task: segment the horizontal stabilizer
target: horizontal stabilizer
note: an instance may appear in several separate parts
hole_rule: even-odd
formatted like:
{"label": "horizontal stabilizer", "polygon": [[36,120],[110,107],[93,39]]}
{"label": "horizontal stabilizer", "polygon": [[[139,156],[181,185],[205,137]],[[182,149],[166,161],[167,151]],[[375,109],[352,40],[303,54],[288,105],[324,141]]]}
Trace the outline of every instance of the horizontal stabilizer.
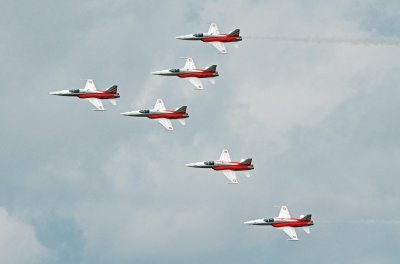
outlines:
{"label": "horizontal stabilizer", "polygon": [[251,165],[252,161],[252,158],[249,158],[245,160],[240,162],[241,164],[246,165]]}
{"label": "horizontal stabilizer", "polygon": [[117,85],[113,85],[113,86],[106,90],[106,92],[111,93],[116,93],[117,91],[118,86]]}
{"label": "horizontal stabilizer", "polygon": [[115,99],[109,99],[109,102],[113,105],[117,105],[117,103]]}
{"label": "horizontal stabilizer", "polygon": [[181,107],[174,112],[178,113],[186,113],[187,107],[188,106],[183,106]]}
{"label": "horizontal stabilizer", "polygon": [[232,31],[227,35],[230,36],[239,36],[240,32],[240,29],[236,29]]}
{"label": "horizontal stabilizer", "polygon": [[300,218],[300,220],[309,220],[307,221],[311,220],[312,216],[312,214],[307,214],[307,215]]}
{"label": "horizontal stabilizer", "polygon": [[204,70],[211,72],[215,72],[217,67],[217,65],[212,65],[208,67]]}
{"label": "horizontal stabilizer", "polygon": [[185,120],[183,119],[178,119],[178,121],[181,125],[185,126],[186,124]]}
{"label": "horizontal stabilizer", "polygon": [[305,232],[305,233],[310,234],[310,228],[307,226],[303,226],[305,227],[302,227]]}

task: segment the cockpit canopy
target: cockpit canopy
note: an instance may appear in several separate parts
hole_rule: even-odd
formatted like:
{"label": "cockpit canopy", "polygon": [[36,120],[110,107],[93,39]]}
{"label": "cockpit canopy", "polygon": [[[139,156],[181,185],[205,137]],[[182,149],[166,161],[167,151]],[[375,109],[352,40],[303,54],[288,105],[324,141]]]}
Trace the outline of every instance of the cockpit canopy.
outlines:
{"label": "cockpit canopy", "polygon": [[213,161],[207,161],[203,163],[206,165],[215,165],[215,162]]}
{"label": "cockpit canopy", "polygon": [[74,93],[78,93],[81,91],[78,89],[72,89],[70,90],[69,91],[69,92]]}
{"label": "cockpit canopy", "polygon": [[177,69],[170,69],[169,71],[174,73],[175,72],[179,72],[181,70]]}
{"label": "cockpit canopy", "polygon": [[150,113],[150,110],[139,110],[140,113],[146,113],[144,114]]}
{"label": "cockpit canopy", "polygon": [[264,219],[264,222],[270,223],[274,222],[274,219],[272,218],[267,218],[269,219]]}
{"label": "cockpit canopy", "polygon": [[202,37],[205,35],[202,33],[197,33],[192,35],[195,37]]}

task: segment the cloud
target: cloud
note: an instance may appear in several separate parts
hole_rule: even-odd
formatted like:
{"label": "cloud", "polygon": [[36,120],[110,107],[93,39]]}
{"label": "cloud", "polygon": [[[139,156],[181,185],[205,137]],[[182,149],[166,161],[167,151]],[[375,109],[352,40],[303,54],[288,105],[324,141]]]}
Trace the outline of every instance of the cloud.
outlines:
{"label": "cloud", "polygon": [[[174,36],[207,30],[209,22],[216,21],[222,33],[239,27],[244,36],[265,35],[310,38],[367,39],[387,35],[386,28],[395,35],[397,1],[382,9],[379,1],[292,2],[286,1],[193,1],[177,2],[95,1],[59,3],[43,0],[31,5],[10,2],[0,24],[6,37],[0,45],[4,62],[1,68],[5,99],[1,105],[2,177],[0,193],[4,206],[33,224],[40,240],[59,262],[107,263],[124,262],[224,263],[297,262],[314,263],[322,259],[332,263],[370,260],[388,262],[397,260],[398,231],[389,224],[360,226],[334,223],[344,219],[390,219],[372,216],[387,215],[394,221],[400,217],[394,209],[398,203],[399,139],[397,116],[400,95],[398,91],[399,54],[396,48],[347,45],[314,45],[309,43],[268,41],[244,38],[238,50],[227,43],[229,55],[219,55],[211,45],[175,40]],[[317,221],[310,236],[299,233],[301,244],[288,244],[280,230],[244,226],[241,222],[254,218],[275,216],[278,212],[273,206],[287,203],[293,216],[312,212]],[[116,107],[109,105],[104,113],[92,112],[90,104],[69,98],[56,98],[48,95],[49,91],[84,86],[79,78],[93,78],[100,89],[118,83],[121,96]],[[239,186],[226,185],[224,176],[214,171],[186,168],[185,163],[218,158],[223,148],[228,148],[233,159],[252,157],[256,166],[251,178],[239,177]],[[199,67],[216,63],[220,74],[214,86],[204,80],[206,91],[198,92],[185,80],[150,75],[150,71],[183,65],[182,56],[192,56]],[[190,116],[185,127],[176,124],[174,133],[168,133],[154,120],[122,117],[118,113],[138,108],[151,108],[156,98],[163,98],[168,109],[187,104]],[[3,212],[3,219],[28,229],[25,235],[34,234],[33,227]],[[36,249],[38,262],[48,251]]]}
{"label": "cloud", "polygon": [[0,207],[0,263],[13,263],[17,264],[30,263],[43,263],[47,258],[49,254],[48,250],[38,240],[35,233],[34,227],[25,223],[16,217],[9,214],[6,209]]}

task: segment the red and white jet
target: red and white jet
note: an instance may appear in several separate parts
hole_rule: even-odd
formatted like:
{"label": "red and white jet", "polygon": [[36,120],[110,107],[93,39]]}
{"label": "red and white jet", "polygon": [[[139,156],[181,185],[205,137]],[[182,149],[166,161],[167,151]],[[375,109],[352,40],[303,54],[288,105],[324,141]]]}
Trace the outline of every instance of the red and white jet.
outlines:
{"label": "red and white jet", "polygon": [[272,218],[260,219],[248,221],[244,222],[244,224],[255,225],[269,225],[282,230],[291,238],[287,240],[297,241],[298,239],[295,228],[301,227],[307,234],[311,234],[310,233],[309,225],[310,226],[314,225],[313,221],[311,220],[312,214],[302,215],[298,218],[291,218],[288,210],[286,206],[282,206],[278,217]]}
{"label": "red and white jet", "polygon": [[236,184],[238,183],[235,171],[243,171],[246,176],[250,177],[248,170],[253,170],[254,168],[251,158],[243,159],[239,162],[232,162],[229,154],[228,150],[224,149],[221,154],[220,158],[218,160],[214,161],[198,162],[186,164],[186,166],[196,168],[210,168],[216,171],[222,171],[229,180],[231,184]]}
{"label": "red and white jet", "polygon": [[103,111],[105,110],[101,101],[101,100],[105,99],[109,100],[110,104],[116,105],[116,101],[115,99],[121,97],[117,91],[118,86],[114,85],[108,89],[104,91],[96,90],[93,80],[88,79],[84,88],[85,89],[77,89],[63,90],[49,93],[52,95],[76,97],[77,97],[88,101],[95,106],[97,111]]}
{"label": "red and white jet", "polygon": [[[204,90],[202,83],[199,78],[211,78],[219,76],[218,72],[216,70],[217,65],[213,65],[205,68],[206,69],[198,69],[197,70],[192,58],[187,58],[185,63],[184,68],[178,69],[169,69],[151,72],[155,75],[170,76],[176,76],[180,78],[186,78],[189,82],[195,86],[197,90]],[[209,79],[211,83],[215,84],[215,80]]]}
{"label": "red and white jet", "polygon": [[154,109],[146,110],[138,110],[127,112],[121,113],[121,115],[127,116],[142,117],[146,117],[150,119],[155,119],[168,130],[173,130],[172,124],[170,120],[174,119],[179,121],[183,125],[185,125],[185,121],[184,119],[189,117],[188,113],[186,112],[187,106],[183,106],[174,110],[166,110],[162,99],[157,99]]}
{"label": "red and white jet", "polygon": [[185,40],[200,40],[207,43],[211,43],[219,52],[220,53],[227,53],[224,43],[231,42],[235,42],[242,41],[242,37],[238,34],[240,34],[240,29],[236,29],[227,34],[220,34],[217,26],[216,23],[211,23],[208,33],[204,33],[190,34],[176,37],[176,39]]}

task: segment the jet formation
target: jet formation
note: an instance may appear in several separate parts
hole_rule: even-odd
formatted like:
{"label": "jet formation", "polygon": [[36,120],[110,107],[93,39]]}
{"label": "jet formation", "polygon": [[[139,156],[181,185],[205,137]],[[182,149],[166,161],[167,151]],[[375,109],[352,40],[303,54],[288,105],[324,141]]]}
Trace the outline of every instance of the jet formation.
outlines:
{"label": "jet formation", "polygon": [[157,99],[156,103],[153,109],[140,110],[136,110],[128,112],[120,113],[125,116],[140,117],[146,117],[150,119],[156,119],[166,130],[172,131],[173,127],[170,120],[178,120],[184,127],[185,121],[184,119],[190,117],[186,111],[188,106],[183,106],[174,110],[168,110],[166,109],[162,99]]}
{"label": "jet formation", "polygon": [[278,217],[262,219],[252,220],[244,222],[244,224],[253,225],[265,226],[265,225],[274,227],[280,229],[286,233],[290,238],[289,240],[295,241],[299,240],[295,228],[301,227],[307,234],[311,234],[310,233],[309,225],[310,226],[314,225],[313,221],[311,220],[312,214],[302,215],[298,218],[292,218],[286,206],[282,206],[279,213]]}
{"label": "jet formation", "polygon": [[237,177],[235,171],[242,171],[247,177],[251,177],[248,171],[254,169],[251,158],[243,159],[239,162],[232,162],[229,154],[228,150],[224,149],[221,154],[219,159],[215,161],[196,162],[192,163],[186,164],[187,167],[200,168],[210,168],[216,171],[222,171],[224,175],[228,178],[230,184],[238,184]]}
{"label": "jet formation", "polygon": [[101,100],[108,100],[111,104],[116,105],[116,101],[115,99],[121,97],[117,91],[118,86],[114,85],[108,89],[104,91],[96,90],[95,84],[94,84],[93,80],[89,79],[86,83],[84,89],[75,89],[65,90],[50,92],[50,95],[64,96],[75,97],[86,100],[96,107],[95,111],[103,111],[105,110]]}
{"label": "jet formation", "polygon": [[[235,42],[242,41],[242,37],[240,35],[240,29],[236,29],[227,34],[220,34],[220,33],[216,24],[217,23],[211,23],[209,30],[207,33],[202,33],[190,34],[176,37],[176,39],[183,40],[201,41],[206,43],[210,43],[220,52],[218,53],[226,54],[227,52],[224,43]],[[234,46],[238,47],[237,45]]]}
{"label": "jet formation", "polygon": [[[297,241],[298,239],[295,228],[301,227],[306,233],[310,233],[309,227],[315,223],[311,220],[312,214],[302,215],[298,218],[292,218],[286,206],[282,206],[278,216],[279,217],[252,220],[244,222],[244,224],[253,225],[265,225],[274,227],[283,230],[290,238],[289,240]],[[230,157],[228,150],[224,149],[221,154],[219,160],[197,162],[186,164],[187,167],[212,169],[216,171],[222,171],[225,176],[229,180],[228,184],[238,184],[236,172],[242,172],[248,177],[250,177],[249,171],[254,169],[252,162],[252,158],[243,159],[239,162],[233,162]],[[171,120],[177,120],[181,125],[185,125],[185,119],[189,117],[186,106],[179,107],[174,110],[167,110],[162,99],[157,99],[154,109],[137,110],[120,113],[122,116],[142,117],[156,120],[167,130],[172,132],[173,128]],[[83,89],[74,89],[51,92],[52,95],[75,97],[89,101],[95,107],[97,111],[105,111],[102,100],[108,100],[111,104],[116,105],[116,99],[121,97],[117,91],[118,86],[114,85],[106,90],[96,90],[93,80],[89,79]],[[217,69],[217,65],[212,65],[201,69],[197,69],[192,58],[185,58],[186,62],[183,68],[175,69],[168,69],[151,72],[155,75],[168,76],[175,76],[186,79],[194,86],[196,90],[204,90],[201,78],[207,78],[211,83],[215,84],[214,78],[219,76]],[[176,39],[183,40],[201,41],[206,43],[210,43],[221,53],[226,54],[227,52],[224,43],[233,43],[237,46],[236,42],[242,41],[240,34],[240,29],[236,29],[226,34],[221,34],[218,29],[216,23],[211,23],[210,27],[207,33],[201,33],[185,35],[176,37]]]}
{"label": "jet formation", "polygon": [[[203,90],[204,88],[200,78],[212,78],[220,76],[216,70],[217,65],[213,65],[205,68],[206,69],[197,69],[192,58],[186,58],[186,62],[183,68],[177,69],[168,69],[157,71],[151,73],[155,75],[168,76],[176,76],[180,78],[186,78],[190,83],[196,87],[195,90]],[[209,79],[211,83],[215,84],[215,80]]]}

